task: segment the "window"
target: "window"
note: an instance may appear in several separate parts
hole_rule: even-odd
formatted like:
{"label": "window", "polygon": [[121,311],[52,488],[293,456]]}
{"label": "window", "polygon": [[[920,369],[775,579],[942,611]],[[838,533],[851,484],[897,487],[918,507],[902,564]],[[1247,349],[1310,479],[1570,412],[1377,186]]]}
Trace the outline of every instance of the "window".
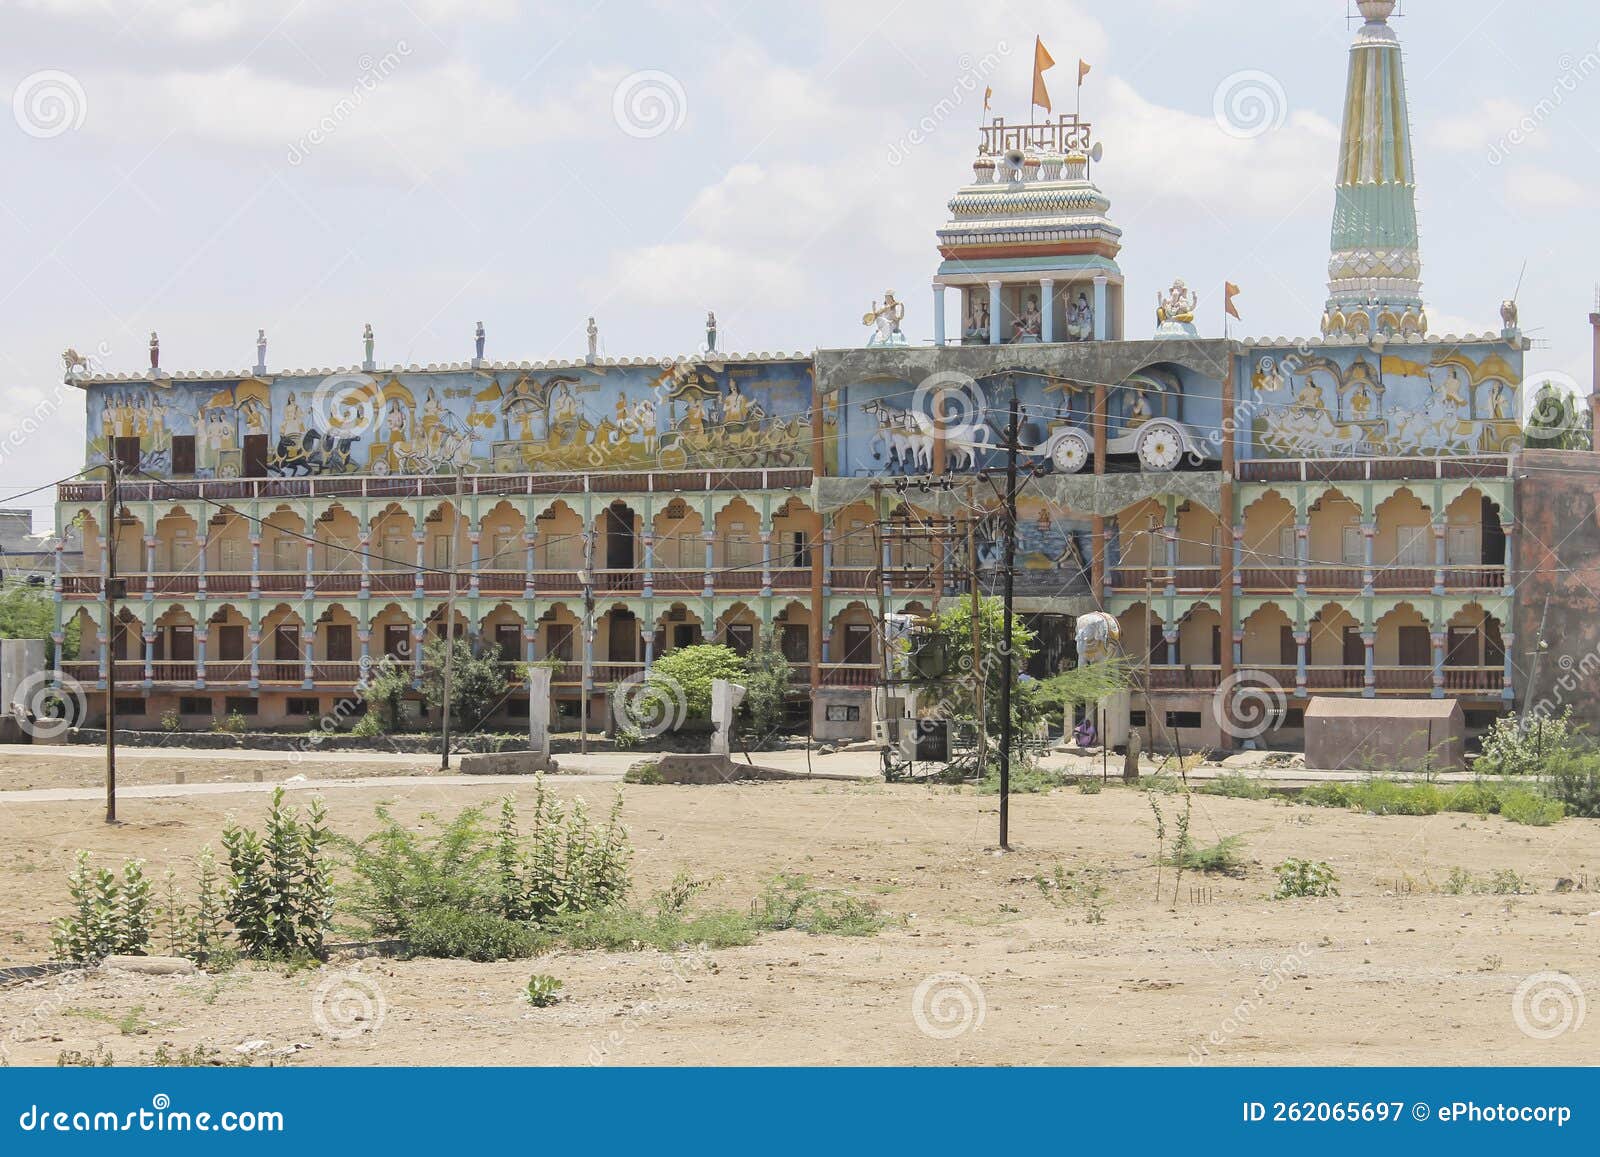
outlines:
{"label": "window", "polygon": [[516,662],[520,657],[522,641],[522,630],[518,624],[499,624],[494,629],[494,641],[502,662]]}
{"label": "window", "polygon": [[700,629],[698,625],[692,624],[675,624],[672,631],[673,643],[674,648],[698,645],[700,641]]}
{"label": "window", "polygon": [[546,657],[568,662],[573,659],[573,627],[565,624],[551,624],[546,629]]}
{"label": "window", "polygon": [[223,624],[218,627],[218,639],[217,658],[221,661],[242,661],[244,657],[244,629],[242,625]]}
{"label": "window", "polygon": [[175,662],[193,662],[195,657],[194,632],[193,626],[174,626],[169,629],[169,658]]}
{"label": "window", "polygon": [[1129,717],[1130,728],[1143,728],[1147,726],[1147,717],[1145,711],[1141,710],[1130,710]]}
{"label": "window", "polygon": [[1454,566],[1472,566],[1479,565],[1482,553],[1479,538],[1478,528],[1470,525],[1459,525],[1447,527],[1447,561]]}
{"label": "window", "polygon": [[1398,655],[1399,665],[1405,667],[1420,667],[1431,666],[1431,644],[1428,627],[1422,626],[1403,626],[1398,629]]}
{"label": "window", "polygon": [[1479,639],[1477,629],[1470,627],[1453,627],[1448,628],[1446,665],[1456,667],[1475,667],[1479,665]]}
{"label": "window", "polygon": [[505,716],[514,719],[527,719],[529,715],[529,703],[527,698],[523,697],[512,696],[502,702],[502,709]]}
{"label": "window", "polygon": [[115,703],[115,711],[120,716],[142,716],[146,713],[147,707],[146,701],[141,698],[125,697],[117,697]]}
{"label": "window", "polygon": [[404,624],[389,624],[384,627],[384,651],[386,655],[398,659],[409,658],[411,651],[411,632],[409,626]]}
{"label": "window", "polygon": [[348,625],[330,624],[323,628],[327,661],[332,662],[349,662],[353,660],[352,637],[352,628]]}
{"label": "window", "polygon": [[226,698],[226,705],[225,710],[227,714],[238,713],[247,716],[255,716],[258,712],[258,700],[254,697],[231,697]]}
{"label": "window", "polygon": [[1397,541],[1398,545],[1396,562],[1400,567],[1423,567],[1429,565],[1428,541],[1431,537],[1431,526],[1411,526],[1398,528]]}
{"label": "window", "polygon": [[223,572],[238,572],[245,569],[243,547],[243,543],[237,539],[223,539],[218,545],[219,569]]}
{"label": "window", "polygon": [[242,476],[249,478],[265,477],[267,473],[268,451],[268,436],[264,434],[245,434],[243,441],[243,459]]}
{"label": "window", "polygon": [[851,704],[827,704],[825,711],[825,717],[828,722],[860,722],[860,706]]}
{"label": "window", "polygon": [[805,533],[801,531],[792,531],[790,537],[790,548],[788,552],[787,566],[794,568],[809,568],[811,564],[811,556]]}
{"label": "window", "polygon": [[196,435],[172,435],[171,443],[172,471],[174,475],[191,475],[195,473],[196,451]]}
{"label": "window", "polygon": [[274,658],[279,661],[296,661],[302,659],[299,627],[294,625],[281,625],[274,629]]}
{"label": "window", "polygon": [[1284,713],[1281,727],[1287,729],[1304,729],[1304,708],[1289,708]]}
{"label": "window", "polygon": [[726,628],[727,645],[737,654],[743,656],[750,654],[754,647],[754,629],[752,624],[729,624]]}
{"label": "window", "polygon": [[864,665],[873,663],[872,626],[864,624],[849,624],[845,626],[844,641],[844,662],[848,664]]}
{"label": "window", "polygon": [[294,717],[315,716],[321,714],[320,700],[316,697],[288,697],[286,701],[285,714]]}
{"label": "window", "polygon": [[1197,711],[1168,711],[1165,717],[1167,727],[1173,729],[1198,729],[1201,725],[1202,714]]}
{"label": "window", "polygon": [[1296,529],[1291,526],[1280,528],[1278,549],[1279,557],[1271,564],[1277,567],[1292,567],[1296,565],[1298,560],[1298,547]]}
{"label": "window", "polygon": [[450,536],[445,535],[436,535],[432,541],[432,566],[437,570],[449,570],[453,564]]}
{"label": "window", "polygon": [[782,653],[787,660],[796,663],[804,663],[809,661],[809,629],[806,625],[792,624],[784,624],[780,637]]}
{"label": "window", "polygon": [[272,556],[274,570],[278,572],[291,572],[299,569],[303,564],[303,553],[300,548],[300,543],[290,538],[279,537],[274,541]]}
{"label": "window", "polygon": [[141,459],[140,439],[136,436],[119,436],[114,439],[113,454],[118,470],[127,473],[134,473],[138,471]]}
{"label": "window", "polygon": [[181,697],[179,701],[179,714],[186,716],[211,716],[214,712],[213,700],[208,697]]}
{"label": "window", "polygon": [[1362,532],[1359,525],[1348,525],[1342,528],[1341,559],[1344,566],[1365,566],[1365,552]]}
{"label": "window", "polygon": [[1348,667],[1365,667],[1366,648],[1358,627],[1352,626],[1345,626],[1343,634],[1343,651],[1342,660],[1344,665]]}
{"label": "window", "polygon": [[1293,626],[1283,624],[1280,628],[1279,643],[1279,664],[1286,666],[1294,666],[1298,664],[1298,646],[1294,636]]}

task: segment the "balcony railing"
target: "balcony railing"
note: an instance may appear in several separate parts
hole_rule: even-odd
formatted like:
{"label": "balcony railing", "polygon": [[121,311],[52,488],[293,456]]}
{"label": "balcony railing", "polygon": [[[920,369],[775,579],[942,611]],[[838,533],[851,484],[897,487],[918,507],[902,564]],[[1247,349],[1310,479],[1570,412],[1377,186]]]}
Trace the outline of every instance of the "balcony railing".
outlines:
{"label": "balcony railing", "polygon": [[[1439,568],[1379,564],[1372,567],[1373,589],[1388,592],[1426,592],[1434,589],[1436,577],[1442,577],[1446,591],[1502,591],[1507,581],[1506,567],[1446,565],[1441,574]],[[1220,589],[1220,570],[1216,568],[1182,567],[1171,569],[1159,566],[1147,570],[1137,567],[1117,567],[1110,572],[1113,589],[1133,595],[1144,591],[1148,585],[1159,592],[1165,589],[1169,572],[1173,577],[1175,589],[1182,593],[1210,592]],[[1306,590],[1314,592],[1340,592],[1361,590],[1365,569],[1360,566],[1309,564],[1304,569]],[[1245,566],[1238,571],[1244,591],[1262,593],[1291,592],[1297,589],[1299,569],[1294,566]]]}
{"label": "balcony railing", "polygon": [[[469,475],[461,482],[463,494],[487,496],[577,494],[719,492],[807,488],[814,478],[809,468],[680,471]],[[453,475],[323,476],[296,478],[255,478],[216,480],[120,480],[117,496],[127,502],[162,501],[237,501],[303,498],[365,498],[454,497],[458,481]],[[60,484],[58,489],[61,502],[98,502],[104,499],[104,482],[79,481]]]}
{"label": "balcony railing", "polygon": [[1510,455],[1475,455],[1396,458],[1304,459],[1248,459],[1237,462],[1237,474],[1240,482],[1314,482],[1377,481],[1426,478],[1457,479],[1512,478]]}

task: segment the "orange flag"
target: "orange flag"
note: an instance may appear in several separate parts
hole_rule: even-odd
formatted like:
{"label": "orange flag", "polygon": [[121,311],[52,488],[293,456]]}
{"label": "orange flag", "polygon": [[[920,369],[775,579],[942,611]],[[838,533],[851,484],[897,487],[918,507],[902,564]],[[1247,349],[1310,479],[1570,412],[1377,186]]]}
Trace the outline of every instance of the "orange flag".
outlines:
{"label": "orange flag", "polygon": [[983,110],[986,112],[989,111],[993,90],[991,86],[986,86],[985,90]]}
{"label": "orange flag", "polygon": [[1242,319],[1233,299],[1241,292],[1239,285],[1229,282],[1225,282],[1225,309],[1226,313],[1236,319]]}
{"label": "orange flag", "polygon": [[1032,105],[1042,107],[1049,113],[1052,106],[1043,75],[1044,71],[1054,66],[1054,61],[1044,46],[1040,38],[1036,37],[1035,65],[1033,82]]}
{"label": "orange flag", "polygon": [[1078,82],[1078,86],[1081,87],[1085,79],[1091,70],[1091,66],[1085,61],[1080,59],[1079,63]]}

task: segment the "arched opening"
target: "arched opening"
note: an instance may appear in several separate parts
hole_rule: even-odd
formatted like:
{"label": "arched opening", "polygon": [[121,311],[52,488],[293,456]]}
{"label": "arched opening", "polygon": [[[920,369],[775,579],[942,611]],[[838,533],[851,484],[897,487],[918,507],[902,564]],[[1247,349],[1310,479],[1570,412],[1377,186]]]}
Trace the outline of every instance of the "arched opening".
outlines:
{"label": "arched opening", "polygon": [[642,528],[642,518],[621,499],[610,504],[600,516],[596,527],[602,546],[600,565],[601,569],[626,575],[635,570],[641,562],[638,551],[639,534]]}
{"label": "arched opening", "polygon": [[1241,659],[1245,666],[1268,668],[1293,668],[1297,666],[1298,656],[1293,624],[1286,612],[1277,603],[1266,603],[1254,611],[1244,620]]}

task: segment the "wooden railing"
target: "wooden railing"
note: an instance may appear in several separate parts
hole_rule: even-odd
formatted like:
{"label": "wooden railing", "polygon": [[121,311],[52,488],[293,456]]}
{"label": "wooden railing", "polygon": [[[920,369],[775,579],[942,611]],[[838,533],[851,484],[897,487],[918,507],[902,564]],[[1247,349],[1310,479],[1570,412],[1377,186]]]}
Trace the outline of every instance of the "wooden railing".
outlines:
{"label": "wooden railing", "polygon": [[[465,495],[497,496],[602,493],[607,494],[753,491],[810,487],[813,475],[809,468],[788,468],[591,473],[491,474],[469,475],[461,485]],[[238,501],[304,498],[365,498],[454,497],[458,480],[453,475],[323,476],[296,478],[255,478],[216,480],[120,480],[117,494],[123,502],[174,501]],[[63,482],[58,488],[61,502],[98,502],[104,499],[104,483],[97,481]]]}

